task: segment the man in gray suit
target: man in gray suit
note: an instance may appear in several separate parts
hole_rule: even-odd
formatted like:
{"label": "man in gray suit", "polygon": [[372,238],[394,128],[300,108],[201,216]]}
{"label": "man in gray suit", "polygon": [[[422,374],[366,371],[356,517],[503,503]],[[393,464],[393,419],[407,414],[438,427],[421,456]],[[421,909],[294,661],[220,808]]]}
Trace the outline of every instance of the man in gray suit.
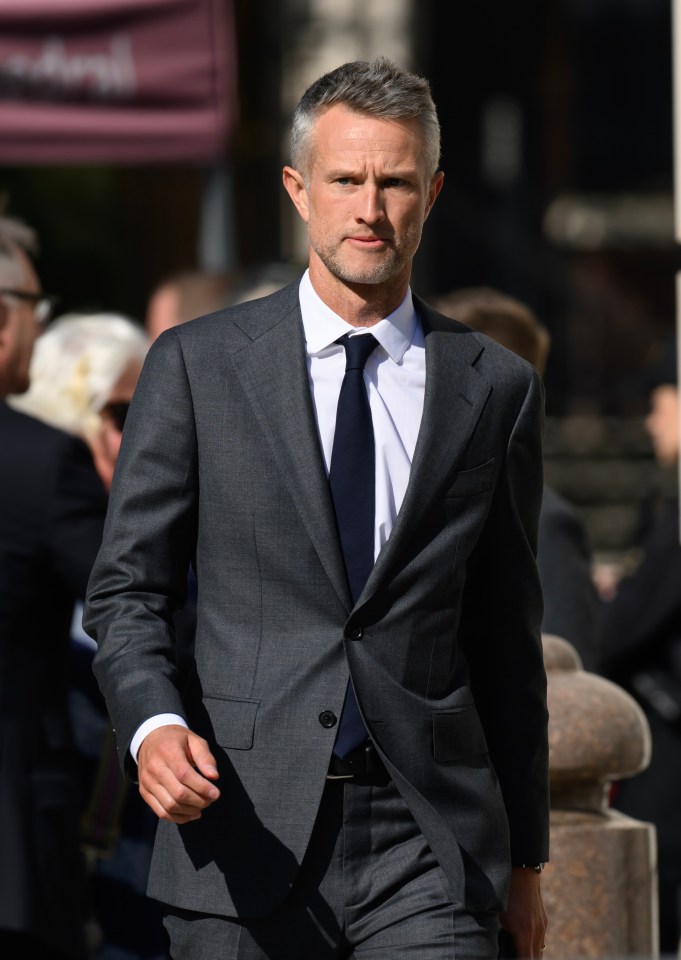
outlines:
{"label": "man in gray suit", "polygon": [[[148,892],[167,904],[166,922],[176,960],[323,960],[342,957],[435,960],[496,957],[500,919],[522,957],[540,957],[546,924],[540,890],[540,868],[547,855],[548,809],[546,688],[540,641],[542,606],[534,553],[541,488],[542,395],[539,378],[528,364],[485,337],[442,317],[410,293],[409,279],[423,224],[441,188],[438,120],[426,81],[383,59],[342,65],[310,86],[296,109],[284,185],[308,229],[311,261],[303,279],[278,292],[168,331],[152,347],[129,414],[111,497],[104,543],[91,580],[85,625],[100,645],[94,666],[114,720],[122,761],[160,821]],[[193,663],[181,676],[176,665],[171,613],[183,602],[189,563],[198,579],[198,620]]]}

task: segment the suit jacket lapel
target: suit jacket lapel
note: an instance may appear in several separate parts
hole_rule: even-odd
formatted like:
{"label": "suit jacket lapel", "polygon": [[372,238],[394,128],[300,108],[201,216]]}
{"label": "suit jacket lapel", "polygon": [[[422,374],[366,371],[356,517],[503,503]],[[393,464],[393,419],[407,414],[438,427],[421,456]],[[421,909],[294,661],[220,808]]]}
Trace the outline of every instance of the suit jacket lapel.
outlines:
{"label": "suit jacket lapel", "polygon": [[441,496],[453,477],[457,463],[464,451],[491,389],[491,384],[477,372],[475,362],[485,347],[466,328],[441,316],[415,297],[414,301],[424,329],[426,348],[426,382],[423,414],[405,496],[390,537],[379,555],[359,602],[363,603],[379,588],[413,532],[417,530],[434,497]]}
{"label": "suit jacket lapel", "polygon": [[250,400],[304,525],[340,600],[349,612],[352,606],[313,406],[308,378],[302,322],[295,283],[295,299],[283,300],[281,314],[263,314],[258,325],[250,323],[241,327],[251,340],[247,347],[230,357],[229,361]]}
{"label": "suit jacket lapel", "polygon": [[[248,396],[302,520],[336,592],[348,612],[352,606],[309,386],[302,324],[296,284],[280,293],[281,310],[271,309],[245,324],[236,321],[249,338],[248,346],[227,358]],[[443,317],[414,297],[424,330],[426,345],[426,384],[423,415],[406,493],[390,537],[379,556],[357,605],[364,603],[378,589],[431,504],[432,498],[440,495],[450,481],[491,390],[491,384],[476,371],[475,362],[484,348],[467,328]]]}

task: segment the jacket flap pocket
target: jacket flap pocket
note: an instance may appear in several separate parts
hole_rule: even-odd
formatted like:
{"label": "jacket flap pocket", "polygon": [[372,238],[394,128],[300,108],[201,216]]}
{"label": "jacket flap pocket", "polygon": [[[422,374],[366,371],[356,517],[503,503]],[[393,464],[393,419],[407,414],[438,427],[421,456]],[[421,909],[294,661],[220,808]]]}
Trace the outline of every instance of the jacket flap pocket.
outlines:
{"label": "jacket flap pocket", "polygon": [[495,470],[495,457],[473,468],[458,472],[453,483],[446,493],[446,498],[471,496],[483,492],[491,487]]}
{"label": "jacket flap pocket", "polygon": [[212,697],[204,697],[204,704],[210,718],[216,742],[221,746],[228,748],[246,750],[251,749],[253,745],[255,721],[259,705],[259,700],[231,699],[225,699]]}
{"label": "jacket flap pocket", "polygon": [[440,763],[451,763],[465,758],[488,753],[488,749],[483,729],[475,706],[470,706],[458,710],[437,712],[432,715],[433,725],[433,758]]}

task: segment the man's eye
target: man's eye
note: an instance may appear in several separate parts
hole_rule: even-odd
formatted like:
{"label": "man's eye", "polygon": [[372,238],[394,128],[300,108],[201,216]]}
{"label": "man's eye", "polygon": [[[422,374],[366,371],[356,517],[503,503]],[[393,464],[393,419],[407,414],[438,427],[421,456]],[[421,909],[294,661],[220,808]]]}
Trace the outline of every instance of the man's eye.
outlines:
{"label": "man's eye", "polygon": [[349,177],[337,177],[335,182],[341,185],[346,185],[351,183],[352,179]]}
{"label": "man's eye", "polygon": [[406,181],[401,178],[393,177],[386,179],[384,185],[387,187],[400,187],[406,185]]}

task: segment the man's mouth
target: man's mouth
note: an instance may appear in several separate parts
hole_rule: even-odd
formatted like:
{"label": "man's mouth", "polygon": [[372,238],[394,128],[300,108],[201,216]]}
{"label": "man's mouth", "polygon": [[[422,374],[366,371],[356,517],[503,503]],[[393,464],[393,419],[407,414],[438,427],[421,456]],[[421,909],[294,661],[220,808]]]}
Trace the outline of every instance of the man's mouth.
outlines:
{"label": "man's mouth", "polygon": [[372,236],[348,236],[346,239],[368,249],[375,248],[380,248],[388,244],[388,239],[384,237]]}

